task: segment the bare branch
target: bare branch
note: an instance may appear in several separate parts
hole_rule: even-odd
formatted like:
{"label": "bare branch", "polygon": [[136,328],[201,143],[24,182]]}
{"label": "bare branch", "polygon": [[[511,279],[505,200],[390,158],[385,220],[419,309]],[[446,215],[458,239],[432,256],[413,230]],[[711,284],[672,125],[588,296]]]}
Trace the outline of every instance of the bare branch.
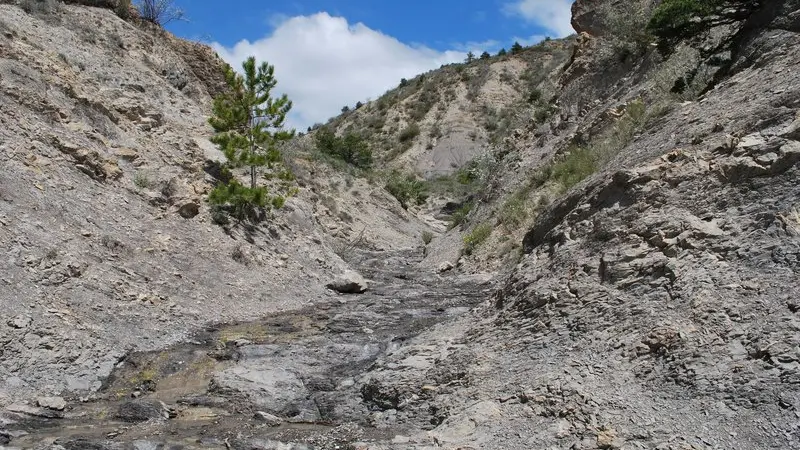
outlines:
{"label": "bare branch", "polygon": [[180,20],[185,20],[185,14],[183,10],[175,6],[173,0],[138,0],[136,4],[137,8],[142,19],[163,27],[165,25],[173,21]]}

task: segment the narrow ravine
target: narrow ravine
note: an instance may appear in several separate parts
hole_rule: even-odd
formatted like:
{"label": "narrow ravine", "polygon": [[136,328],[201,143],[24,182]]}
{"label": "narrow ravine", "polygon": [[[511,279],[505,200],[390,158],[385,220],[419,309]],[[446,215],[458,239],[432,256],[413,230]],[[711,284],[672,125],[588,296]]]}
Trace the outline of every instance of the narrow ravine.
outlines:
{"label": "narrow ravine", "polygon": [[374,404],[369,387],[364,385],[364,375],[378,357],[398,348],[427,328],[458,316],[488,297],[492,285],[469,277],[436,274],[418,269],[422,254],[417,250],[393,253],[360,253],[350,262],[373,283],[365,295],[340,295],[333,301],[298,311],[275,314],[254,322],[212,325],[187,341],[159,352],[131,353],[120,362],[99,393],[88,398],[70,398],[65,412],[37,410],[19,411],[19,421],[8,425],[12,447],[30,448],[55,444],[67,449],[174,448],[345,448],[352,441],[387,441],[398,433],[412,431],[401,424],[394,429],[372,427],[366,417]]}

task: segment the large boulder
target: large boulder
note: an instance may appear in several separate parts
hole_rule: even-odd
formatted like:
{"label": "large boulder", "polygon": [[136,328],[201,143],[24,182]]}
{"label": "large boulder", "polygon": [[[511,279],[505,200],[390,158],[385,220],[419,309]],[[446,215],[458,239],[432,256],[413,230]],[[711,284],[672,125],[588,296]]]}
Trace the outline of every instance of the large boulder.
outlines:
{"label": "large boulder", "polygon": [[218,389],[229,392],[234,391],[242,394],[249,398],[259,411],[272,415],[312,421],[320,419],[320,414],[313,400],[309,391],[301,379],[294,372],[281,368],[273,368],[252,366],[234,366],[214,376],[213,385]]}
{"label": "large boulder", "polygon": [[341,293],[354,294],[365,292],[368,288],[368,283],[361,275],[353,271],[348,270],[331,282],[326,285],[327,288]]}

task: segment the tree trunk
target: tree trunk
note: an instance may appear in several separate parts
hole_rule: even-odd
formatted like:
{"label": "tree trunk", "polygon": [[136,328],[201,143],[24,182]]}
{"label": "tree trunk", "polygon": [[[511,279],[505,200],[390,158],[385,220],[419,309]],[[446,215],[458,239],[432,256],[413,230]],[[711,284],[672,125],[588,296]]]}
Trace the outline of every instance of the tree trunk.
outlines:
{"label": "tree trunk", "polygon": [[255,189],[256,187],[256,166],[251,166],[251,174],[250,172],[251,178],[251,189]]}

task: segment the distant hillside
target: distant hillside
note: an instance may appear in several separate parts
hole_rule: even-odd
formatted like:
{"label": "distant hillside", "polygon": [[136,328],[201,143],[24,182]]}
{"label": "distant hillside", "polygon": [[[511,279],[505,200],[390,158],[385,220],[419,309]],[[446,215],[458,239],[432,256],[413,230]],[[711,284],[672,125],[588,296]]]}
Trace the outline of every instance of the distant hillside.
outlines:
{"label": "distant hillside", "polygon": [[331,119],[327,125],[339,134],[354,133],[365,139],[378,161],[390,167],[416,173],[428,178],[452,173],[491,147],[496,147],[516,129],[532,122],[543,124],[553,112],[552,101],[556,92],[557,68],[562,67],[569,59],[575,39],[547,41],[512,54],[475,59],[468,63],[448,65],[408,80],[401,80],[399,85],[379,98],[362,105],[350,106],[339,116]]}

